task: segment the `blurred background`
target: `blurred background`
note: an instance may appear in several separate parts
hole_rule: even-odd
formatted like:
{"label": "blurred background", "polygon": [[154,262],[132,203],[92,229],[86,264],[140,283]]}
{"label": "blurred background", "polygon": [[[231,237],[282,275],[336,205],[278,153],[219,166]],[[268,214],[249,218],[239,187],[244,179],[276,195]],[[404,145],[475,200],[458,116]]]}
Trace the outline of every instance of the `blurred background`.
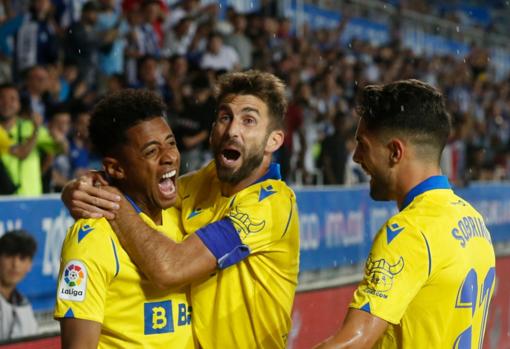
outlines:
{"label": "blurred background", "polygon": [[395,205],[370,201],[364,173],[351,159],[357,117],[354,110],[357,91],[365,85],[413,77],[430,83],[445,93],[454,128],[443,156],[442,169],[461,194],[483,213],[496,245],[498,259],[496,291],[489,317],[485,348],[510,348],[510,279],[499,276],[510,272],[508,253],[510,235],[510,1],[497,0],[415,1],[251,0],[95,0],[0,0],[0,160],[0,235],[11,229],[26,229],[36,237],[39,245],[32,270],[20,287],[34,305],[40,327],[37,337],[4,345],[8,348],[58,348],[58,328],[52,317],[61,242],[73,221],[61,204],[58,193],[66,182],[90,169],[101,169],[100,161],[90,149],[87,128],[92,107],[104,94],[128,87],[150,89],[160,94],[168,106],[167,115],[181,149],[181,174],[195,170],[211,159],[207,138],[214,118],[213,85],[224,72],[254,68],[274,73],[286,82],[289,105],[286,122],[286,141],[275,157],[281,164],[283,177],[296,190],[301,217],[301,273],[288,348],[305,348],[330,334],[339,325],[363,266],[374,233],[396,209]]}

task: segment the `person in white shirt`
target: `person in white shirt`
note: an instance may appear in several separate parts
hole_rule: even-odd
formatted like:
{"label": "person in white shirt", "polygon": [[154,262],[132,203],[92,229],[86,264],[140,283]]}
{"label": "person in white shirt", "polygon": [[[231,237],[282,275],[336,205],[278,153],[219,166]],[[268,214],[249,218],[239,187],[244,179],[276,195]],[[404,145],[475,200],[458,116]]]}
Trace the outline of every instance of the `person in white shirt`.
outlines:
{"label": "person in white shirt", "polygon": [[22,230],[6,232],[0,239],[0,340],[7,340],[37,334],[38,328],[36,320],[31,306],[27,298],[20,293],[16,287],[24,278],[31,269],[32,265],[33,257],[35,253],[37,244],[34,238],[26,232]]}
{"label": "person in white shirt", "polygon": [[209,38],[207,49],[202,58],[199,66],[203,69],[211,69],[217,71],[223,70],[226,71],[232,71],[239,70],[239,57],[234,48],[223,44],[223,38],[217,33],[212,33]]}

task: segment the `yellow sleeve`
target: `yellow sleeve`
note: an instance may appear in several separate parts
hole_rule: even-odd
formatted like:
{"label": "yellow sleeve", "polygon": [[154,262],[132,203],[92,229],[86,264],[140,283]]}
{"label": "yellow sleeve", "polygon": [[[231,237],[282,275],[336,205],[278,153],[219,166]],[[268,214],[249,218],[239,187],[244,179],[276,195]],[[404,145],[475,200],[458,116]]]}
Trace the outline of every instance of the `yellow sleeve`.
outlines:
{"label": "yellow sleeve", "polygon": [[240,237],[243,243],[250,248],[251,253],[267,249],[275,241],[281,240],[286,234],[293,216],[297,215],[294,193],[287,187],[275,181],[266,181],[241,197],[237,198],[228,213],[228,217],[232,222]]}
{"label": "yellow sleeve", "polygon": [[407,221],[393,217],[385,224],[377,234],[370,253],[366,261],[364,277],[354,294],[353,300],[350,307],[366,311],[393,324],[398,324],[410,302],[411,302],[428,278],[430,265],[428,243],[424,235]]}
{"label": "yellow sleeve", "polygon": [[112,238],[111,228],[105,219],[93,220],[78,220],[71,228],[67,235],[62,248],[61,260],[54,318],[71,317],[99,322],[103,322],[106,297],[110,282],[117,274],[120,269],[117,252],[119,247]]}
{"label": "yellow sleeve", "polygon": [[10,147],[14,144],[13,140],[10,139],[7,132],[4,128],[0,126],[0,154],[3,154],[8,153]]}

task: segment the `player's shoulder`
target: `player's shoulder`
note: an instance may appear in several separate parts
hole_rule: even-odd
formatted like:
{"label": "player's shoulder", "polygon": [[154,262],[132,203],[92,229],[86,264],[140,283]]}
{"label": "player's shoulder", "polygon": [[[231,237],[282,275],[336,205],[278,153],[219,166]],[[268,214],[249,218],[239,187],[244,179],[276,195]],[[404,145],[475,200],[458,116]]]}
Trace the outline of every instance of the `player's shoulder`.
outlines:
{"label": "player's shoulder", "polygon": [[284,181],[276,179],[268,179],[256,183],[248,187],[236,194],[236,201],[263,203],[268,204],[273,204],[280,201],[289,202],[295,201],[295,195],[291,188],[287,186],[287,185]]}
{"label": "player's shoulder", "polygon": [[183,175],[178,178],[177,186],[179,194],[182,196],[188,195],[190,193],[199,190],[203,187],[204,184],[209,186],[216,178],[216,169],[214,159],[207,164],[203,167],[195,171],[190,172]]}
{"label": "player's shoulder", "polygon": [[420,238],[421,230],[418,222],[415,216],[406,211],[400,211],[389,218],[380,228],[375,238],[375,244],[383,243],[384,246],[397,246],[400,242],[407,243],[411,240],[415,240],[416,238]]}
{"label": "player's shoulder", "polygon": [[108,221],[104,218],[97,219],[80,219],[74,223],[72,227],[69,230],[67,234],[64,247],[77,246],[81,245],[84,246],[95,245],[106,240],[110,240],[114,233]]}
{"label": "player's shoulder", "polygon": [[201,181],[210,179],[210,178],[215,176],[216,167],[215,166],[214,159],[207,164],[198,170],[189,172],[183,175],[178,178],[178,184],[187,184],[193,182]]}

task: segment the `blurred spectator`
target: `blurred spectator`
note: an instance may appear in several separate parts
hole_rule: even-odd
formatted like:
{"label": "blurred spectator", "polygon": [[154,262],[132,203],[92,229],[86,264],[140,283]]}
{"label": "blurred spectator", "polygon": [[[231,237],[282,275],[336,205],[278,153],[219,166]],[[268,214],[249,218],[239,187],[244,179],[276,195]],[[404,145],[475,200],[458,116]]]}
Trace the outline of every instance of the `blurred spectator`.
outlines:
{"label": "blurred spectator", "polygon": [[127,82],[131,85],[136,84],[138,77],[138,62],[141,57],[146,56],[152,56],[159,58],[161,53],[158,36],[151,22],[152,18],[152,11],[146,7],[154,5],[152,1],[142,3],[144,5],[133,4],[127,14],[128,24],[126,54],[127,58],[126,69]]}
{"label": "blurred spectator", "polygon": [[235,49],[239,57],[239,62],[240,68],[244,70],[252,67],[252,62],[253,46],[251,42],[245,33],[246,29],[247,23],[245,16],[240,14],[236,14],[233,19],[233,25],[234,31],[230,34],[225,37],[225,44],[229,45]]}
{"label": "blurred spectator", "polygon": [[55,23],[52,17],[52,5],[50,0],[32,0],[29,13],[24,16],[23,21],[16,35],[16,44],[15,61],[18,73],[35,65],[43,65],[56,63],[58,58],[59,42],[57,36]]}
{"label": "blurred spectator", "polygon": [[124,37],[128,31],[128,25],[123,19],[120,9],[116,6],[117,0],[100,0],[102,6],[97,18],[96,28],[101,36],[101,40],[99,49],[98,64],[99,69],[104,75],[108,76],[115,74],[123,73],[124,69],[124,54],[125,42]]}
{"label": "blurred spectator", "polygon": [[163,45],[162,50],[162,55],[165,57],[169,57],[175,55],[186,55],[187,52],[192,40],[195,33],[194,25],[192,27],[192,20],[187,17],[182,17],[179,21],[175,26],[167,31],[165,36]]}
{"label": "blurred spectator", "polygon": [[74,23],[80,21],[86,3],[92,1],[84,0],[52,0],[54,7],[55,17],[60,28],[68,28]]}
{"label": "blurred spectator", "polygon": [[[41,116],[35,112],[31,114],[32,119],[30,120],[20,118],[19,114],[20,110],[20,100],[18,92],[13,85],[2,85],[0,88],[0,124],[7,132],[12,143],[15,144],[22,144],[28,141],[31,146],[30,151],[22,156],[16,156],[12,154],[2,154],[1,159],[11,178],[17,187],[16,194],[21,195],[39,195],[43,192],[42,188],[41,171],[41,154],[52,154],[57,152],[59,145],[54,141],[45,127],[41,126],[42,120]],[[35,138],[35,142],[31,141]]]}
{"label": "blurred spectator", "polygon": [[89,125],[91,116],[89,112],[85,110],[80,110],[72,120],[72,133],[69,141],[70,147],[70,178],[77,178],[90,169],[100,170],[102,167],[100,160],[91,150],[88,127]]}
{"label": "blurred spectator", "polygon": [[172,125],[176,136],[177,142],[181,155],[181,174],[199,169],[211,157],[208,151],[208,141],[214,118],[215,102],[209,81],[205,75],[202,74],[195,77],[191,83],[192,95],[184,100],[184,109],[179,117]]}
{"label": "blurred spectator", "polygon": [[64,43],[66,62],[71,62],[77,65],[79,75],[78,79],[83,79],[90,87],[97,78],[97,69],[98,51],[101,39],[100,33],[96,30],[96,25],[99,8],[98,4],[93,1],[88,1],[83,6],[81,12],[81,16],[79,21],[72,24],[66,32]]}
{"label": "blurred spectator", "polygon": [[347,132],[345,128],[346,122],[346,115],[341,112],[336,114],[334,121],[334,133],[326,137],[323,141],[321,147],[321,157],[320,155],[321,166],[324,176],[324,184],[337,185],[342,185],[345,181],[345,172],[348,153],[346,145]]}
{"label": "blurred spectator", "polygon": [[26,74],[24,88],[21,93],[21,99],[23,107],[29,113],[35,113],[41,115],[45,121],[46,120],[48,112],[52,104],[51,97],[49,93],[49,74],[46,68],[42,66],[34,66],[29,68]]}
{"label": "blurred spectator", "polygon": [[204,54],[201,60],[200,67],[203,69],[211,69],[215,71],[230,71],[239,69],[239,58],[236,51],[231,47],[223,44],[223,38],[217,33],[210,34],[207,46],[207,50]]}
{"label": "blurred spectator", "polygon": [[133,86],[136,88],[142,88],[150,90],[157,93],[158,95],[162,97],[164,101],[168,103],[170,99],[170,91],[161,73],[158,60],[152,56],[149,55],[142,57],[139,61],[138,73],[139,77],[138,83]]}
{"label": "blurred spectator", "polygon": [[67,138],[68,134],[70,134],[71,126],[71,115],[65,106],[62,105],[57,108],[53,108],[52,114],[48,124],[49,131],[54,140],[58,140],[58,143],[62,145],[61,152],[55,156],[52,163],[47,192],[60,192],[62,188],[69,180],[73,178],[71,175],[70,150],[69,140]]}
{"label": "blurred spectator", "polygon": [[36,320],[31,306],[28,299],[17,290],[17,286],[25,277],[32,267],[33,258],[35,254],[37,245],[35,239],[25,231],[21,230],[6,232],[0,239],[0,340],[7,340],[37,334],[38,328]]}

